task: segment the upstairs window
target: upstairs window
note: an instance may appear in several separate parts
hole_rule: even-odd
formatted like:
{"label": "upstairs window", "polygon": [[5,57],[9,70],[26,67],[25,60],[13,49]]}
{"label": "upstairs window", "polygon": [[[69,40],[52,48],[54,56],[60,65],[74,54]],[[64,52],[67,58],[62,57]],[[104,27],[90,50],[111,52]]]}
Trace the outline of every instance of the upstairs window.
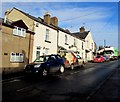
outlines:
{"label": "upstairs window", "polygon": [[74,39],[74,47],[78,46],[77,45],[76,39]]}
{"label": "upstairs window", "polygon": [[45,41],[49,41],[49,29],[46,29]]}
{"label": "upstairs window", "polygon": [[84,50],[84,43],[82,41],[82,50]]}
{"label": "upstairs window", "polygon": [[22,28],[15,26],[15,28],[13,30],[13,34],[16,35],[23,37],[25,37],[26,31],[24,28]]}
{"label": "upstairs window", "polygon": [[91,43],[92,48],[93,50],[93,43]]}
{"label": "upstairs window", "polygon": [[68,45],[68,38],[66,34],[65,37],[65,44]]}
{"label": "upstairs window", "polygon": [[89,41],[87,39],[87,48],[89,48]]}

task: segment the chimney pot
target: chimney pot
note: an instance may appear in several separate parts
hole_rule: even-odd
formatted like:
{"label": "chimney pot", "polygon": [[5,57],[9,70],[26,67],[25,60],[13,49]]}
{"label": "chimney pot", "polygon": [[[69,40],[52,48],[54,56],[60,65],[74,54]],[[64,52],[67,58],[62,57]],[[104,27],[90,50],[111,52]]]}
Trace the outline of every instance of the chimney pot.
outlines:
{"label": "chimney pot", "polygon": [[10,11],[10,9],[7,9],[5,13],[4,23],[6,23],[7,17]]}
{"label": "chimney pot", "polygon": [[44,22],[48,24],[50,24],[50,13],[48,12],[46,12],[44,16]]}
{"label": "chimney pot", "polygon": [[81,34],[82,33],[85,32],[85,29],[83,25],[80,29]]}
{"label": "chimney pot", "polygon": [[58,18],[56,17],[52,17],[51,19],[51,23],[56,26],[58,26]]}

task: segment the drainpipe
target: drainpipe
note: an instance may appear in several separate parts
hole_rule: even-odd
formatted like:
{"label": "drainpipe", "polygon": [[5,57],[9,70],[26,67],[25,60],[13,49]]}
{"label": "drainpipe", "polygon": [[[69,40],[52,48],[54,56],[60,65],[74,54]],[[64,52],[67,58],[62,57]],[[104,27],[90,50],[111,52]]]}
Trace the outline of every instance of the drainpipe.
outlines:
{"label": "drainpipe", "polygon": [[28,54],[28,65],[30,61],[30,56],[31,52],[30,54],[31,49],[30,51],[31,46],[30,48],[31,44],[31,33],[32,35],[31,31],[34,31],[34,21],[32,25],[29,26],[32,26],[32,29],[30,30],[29,41]]}
{"label": "drainpipe", "polygon": [[30,61],[30,50],[31,46],[30,48],[31,44],[31,33],[30,33],[29,37],[29,41],[28,54],[28,65]]}

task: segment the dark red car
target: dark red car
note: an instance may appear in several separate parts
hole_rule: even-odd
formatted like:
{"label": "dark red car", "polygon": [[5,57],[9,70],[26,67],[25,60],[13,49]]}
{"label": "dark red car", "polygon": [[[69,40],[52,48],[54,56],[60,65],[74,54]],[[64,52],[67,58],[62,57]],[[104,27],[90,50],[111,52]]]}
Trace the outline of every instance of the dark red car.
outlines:
{"label": "dark red car", "polygon": [[104,62],[105,60],[105,58],[101,55],[99,55],[95,57],[93,61],[94,62]]}

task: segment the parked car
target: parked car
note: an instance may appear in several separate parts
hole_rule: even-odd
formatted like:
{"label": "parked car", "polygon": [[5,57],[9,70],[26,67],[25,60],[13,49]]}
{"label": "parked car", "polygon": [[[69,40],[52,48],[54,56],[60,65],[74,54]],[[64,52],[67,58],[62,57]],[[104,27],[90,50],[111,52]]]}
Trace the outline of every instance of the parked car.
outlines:
{"label": "parked car", "polygon": [[65,51],[64,54],[65,52],[64,56],[62,56],[64,60],[64,64],[65,68],[71,68],[73,71],[74,67],[81,67],[82,65],[81,59],[79,55],[79,59],[78,56],[76,56],[73,52],[69,51]]}
{"label": "parked car", "polygon": [[27,65],[26,65],[24,69],[25,73],[28,73],[26,74],[31,73],[38,73],[43,76],[47,76],[49,74],[59,72],[59,73],[63,73],[64,71],[64,62],[62,58],[58,55],[52,54],[53,55],[48,55],[40,56],[37,58],[36,59],[34,62]]}
{"label": "parked car", "polygon": [[104,62],[105,60],[105,58],[101,55],[96,56],[93,60],[93,62]]}
{"label": "parked car", "polygon": [[109,61],[110,59],[108,56],[104,55],[103,56],[105,60],[105,61]]}
{"label": "parked car", "polygon": [[83,67],[84,63],[83,57],[82,59],[79,54],[75,54],[75,55],[77,58],[80,66]]}
{"label": "parked car", "polygon": [[119,59],[118,58],[118,56],[110,56],[110,59],[111,61]]}

